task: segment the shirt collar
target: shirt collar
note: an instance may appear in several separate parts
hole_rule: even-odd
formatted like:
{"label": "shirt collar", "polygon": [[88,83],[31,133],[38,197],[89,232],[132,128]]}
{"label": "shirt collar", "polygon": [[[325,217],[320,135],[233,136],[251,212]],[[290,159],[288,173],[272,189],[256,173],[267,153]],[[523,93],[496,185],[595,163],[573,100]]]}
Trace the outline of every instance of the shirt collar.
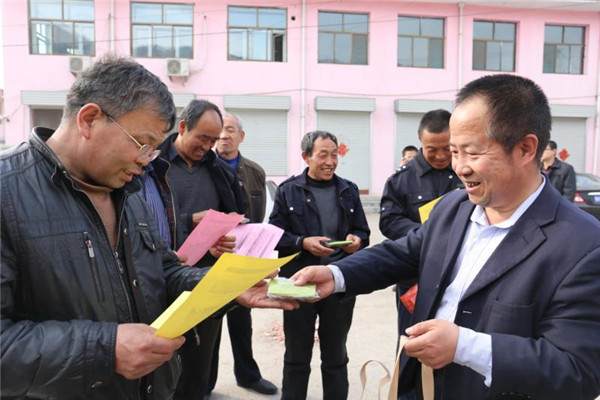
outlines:
{"label": "shirt collar", "polygon": [[[527,210],[538,197],[542,190],[546,181],[546,177],[542,174],[543,179],[542,182],[535,192],[534,192],[527,198],[521,204],[509,218],[493,226],[504,229],[512,227]],[[490,226],[483,207],[477,204],[471,215],[470,220],[484,227]]]}

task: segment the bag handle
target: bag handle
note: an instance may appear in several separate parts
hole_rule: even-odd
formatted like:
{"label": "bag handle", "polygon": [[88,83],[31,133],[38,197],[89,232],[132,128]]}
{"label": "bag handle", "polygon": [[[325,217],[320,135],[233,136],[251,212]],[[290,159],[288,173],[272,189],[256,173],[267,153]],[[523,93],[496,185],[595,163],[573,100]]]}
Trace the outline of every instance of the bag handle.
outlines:
{"label": "bag handle", "polygon": [[[378,395],[378,399],[380,399],[380,391],[389,381],[390,383],[387,400],[397,400],[397,396],[399,379],[399,369],[401,353],[405,345],[408,341],[408,337],[402,335],[399,340],[399,344],[393,374],[391,378],[389,371],[384,364],[376,360],[369,360],[362,365],[360,372],[360,379],[362,387],[361,398],[362,400],[367,383],[366,368],[370,363],[377,363],[386,371],[386,375],[379,380]],[[433,370],[432,368],[422,364],[421,367],[422,382],[423,400],[434,400],[434,387]]]}

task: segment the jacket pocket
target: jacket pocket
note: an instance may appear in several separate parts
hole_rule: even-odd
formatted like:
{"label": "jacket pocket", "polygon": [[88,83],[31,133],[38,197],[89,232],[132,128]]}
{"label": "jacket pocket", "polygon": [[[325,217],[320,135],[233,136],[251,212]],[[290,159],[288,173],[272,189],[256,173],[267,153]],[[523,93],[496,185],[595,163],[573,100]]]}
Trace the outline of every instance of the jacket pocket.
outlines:
{"label": "jacket pocket", "polygon": [[85,250],[87,253],[88,265],[92,274],[92,278],[94,283],[95,291],[99,302],[104,302],[104,297],[103,288],[99,274],[94,247],[88,232],[83,232]]}
{"label": "jacket pocket", "polygon": [[491,321],[490,332],[497,333],[502,333],[518,335],[524,337],[529,337],[534,336],[534,332],[536,304],[535,302],[528,305],[512,304],[503,303],[494,299],[491,310]]}
{"label": "jacket pocket", "polygon": [[424,204],[434,199],[435,197],[434,193],[432,192],[421,192],[417,193],[410,193],[408,196],[408,200],[410,204],[420,204],[420,203]]}
{"label": "jacket pocket", "polygon": [[139,230],[139,231],[142,241],[147,248],[152,252],[156,252],[157,250],[157,246],[152,237],[146,226],[142,226],[140,223]]}

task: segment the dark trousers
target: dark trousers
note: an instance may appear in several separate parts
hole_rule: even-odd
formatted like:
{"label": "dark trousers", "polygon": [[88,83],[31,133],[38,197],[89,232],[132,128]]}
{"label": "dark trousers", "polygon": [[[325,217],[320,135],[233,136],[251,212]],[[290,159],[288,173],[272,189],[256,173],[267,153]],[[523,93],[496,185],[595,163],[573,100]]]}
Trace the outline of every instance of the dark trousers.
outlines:
{"label": "dark trousers", "polygon": [[[238,384],[245,386],[257,381],[262,378],[259,368],[253,357],[252,346],[252,328],[251,309],[240,306],[227,313],[227,321],[234,362],[234,374]],[[209,381],[206,393],[210,393],[215,387],[218,375],[219,352],[221,337],[221,332],[219,334],[212,359],[212,364]]]}
{"label": "dark trousers", "polygon": [[314,341],[315,321],[319,315],[319,326],[318,331],[321,354],[321,369],[324,400],[342,400],[348,397],[348,386],[347,367],[348,359],[346,345],[347,337],[352,321],[355,298],[346,298],[341,302],[342,295],[334,295],[315,303],[301,303],[299,308],[293,311],[284,311],[284,321],[285,349],[282,391],[282,399],[287,400],[297,399],[304,400],[307,395],[307,388],[311,369],[310,365]]}
{"label": "dark trousers", "polygon": [[[182,359],[182,373],[176,389],[174,400],[188,400],[203,399],[208,384],[214,351],[217,339],[220,335],[222,324],[222,318],[208,318],[194,328],[185,335],[186,339],[185,343],[179,351]],[[199,337],[199,344],[195,334],[197,333]]]}
{"label": "dark trousers", "polygon": [[[398,318],[398,331],[399,335],[406,335],[405,330],[411,325],[411,321],[412,315],[406,307],[400,300],[400,297],[410,289],[417,281],[411,281],[407,283],[400,283],[396,285],[396,301]],[[415,393],[413,389],[407,393],[398,397],[399,400],[415,400]]]}

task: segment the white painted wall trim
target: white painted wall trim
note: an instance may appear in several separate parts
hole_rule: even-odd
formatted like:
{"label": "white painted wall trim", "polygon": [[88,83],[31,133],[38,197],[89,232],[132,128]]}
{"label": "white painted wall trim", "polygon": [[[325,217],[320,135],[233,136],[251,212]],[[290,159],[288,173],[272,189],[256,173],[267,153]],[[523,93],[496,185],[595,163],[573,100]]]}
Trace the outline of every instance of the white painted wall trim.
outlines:
{"label": "white painted wall trim", "polygon": [[358,98],[336,97],[317,96],[315,99],[315,110],[320,111],[342,111],[371,112],[375,111],[376,102],[374,98]]}
{"label": "white painted wall trim", "polygon": [[224,95],[224,108],[229,109],[235,108],[236,109],[253,109],[276,110],[289,110],[291,107],[291,96],[268,96],[246,95]]}
{"label": "white painted wall trim", "polygon": [[552,117],[560,117],[583,118],[588,118],[596,116],[596,111],[595,106],[577,105],[550,105]]}
{"label": "white painted wall trim", "polygon": [[452,101],[444,100],[405,100],[397,99],[394,103],[394,109],[396,113],[425,113],[432,110],[439,109],[445,109],[452,112],[454,106]]}
{"label": "white painted wall trim", "polygon": [[21,103],[28,106],[32,106],[38,108],[50,107],[49,108],[63,107],[66,105],[66,101],[67,91],[27,91],[23,90],[25,91],[21,91]]}
{"label": "white painted wall trim", "polygon": [[[64,107],[66,104],[67,91],[21,91],[21,103],[28,106],[39,108],[50,107],[48,108]],[[176,107],[185,107],[189,102],[195,98],[195,95],[191,93],[173,93],[173,99]]]}
{"label": "white painted wall trim", "polygon": [[196,98],[195,94],[189,93],[172,93],[174,103],[176,108],[182,108],[186,106],[190,101]]}

